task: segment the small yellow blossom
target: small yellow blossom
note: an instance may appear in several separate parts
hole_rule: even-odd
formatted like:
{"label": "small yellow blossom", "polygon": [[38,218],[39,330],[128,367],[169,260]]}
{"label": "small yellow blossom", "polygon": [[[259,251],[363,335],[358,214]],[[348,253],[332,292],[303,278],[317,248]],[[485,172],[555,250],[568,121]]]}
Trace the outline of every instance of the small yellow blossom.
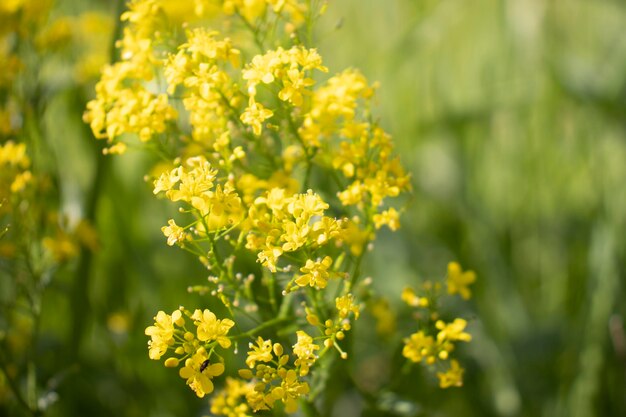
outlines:
{"label": "small yellow blossom", "polygon": [[301,287],[309,285],[312,287],[325,288],[330,275],[328,269],[332,264],[332,259],[327,255],[324,259],[316,261],[307,260],[305,265],[299,270],[305,274],[298,277],[295,281]]}
{"label": "small yellow blossom", "polygon": [[197,327],[197,336],[199,341],[217,341],[222,348],[227,348],[231,346],[231,341],[227,336],[228,331],[236,324],[230,319],[224,319],[218,320],[213,312],[207,309],[203,311],[196,309],[191,317]]}
{"label": "small yellow blossom", "polygon": [[428,298],[424,297],[418,297],[415,292],[412,288],[408,287],[403,289],[401,296],[401,298],[404,302],[410,306],[415,307],[428,307],[429,303]]}
{"label": "small yellow blossom", "polygon": [[265,107],[261,104],[251,99],[249,105],[246,109],[241,115],[240,118],[243,123],[252,126],[253,132],[257,136],[261,134],[262,130],[262,126],[263,122],[273,116],[273,112]]}
{"label": "small yellow blossom", "polygon": [[160,310],[154,318],[155,322],[155,326],[150,326],[145,329],[145,334],[151,337],[149,344],[149,357],[154,360],[158,360],[165,353],[169,346],[174,345],[174,324],[182,320],[182,314],[180,310],[175,310],[171,316]]}
{"label": "small yellow blossom", "polygon": [[450,361],[450,369],[444,373],[440,372],[437,373],[440,383],[440,387],[445,389],[453,386],[457,387],[461,387],[463,384],[463,376],[464,370],[455,359]]}
{"label": "small yellow blossom", "polygon": [[476,274],[472,271],[467,271],[463,272],[460,265],[456,262],[450,262],[448,265],[448,272],[447,279],[448,293],[451,294],[459,293],[463,299],[469,299],[471,296],[471,290],[467,287],[476,281]]}
{"label": "small yellow blossom", "polygon": [[312,337],[305,332],[300,330],[296,332],[297,336],[297,342],[293,347],[293,352],[297,357],[294,363],[295,365],[300,367],[300,376],[307,375],[310,367],[314,364],[317,359],[315,353],[320,347],[314,343]]}
{"label": "small yellow blossom", "polygon": [[358,319],[360,312],[359,306],[354,304],[354,297],[351,293],[341,297],[336,298],[336,308],[341,318],[346,318],[350,313],[354,314],[355,319]]}
{"label": "small yellow blossom", "polygon": [[247,402],[253,410],[255,412],[262,410],[269,410],[271,405],[273,404],[273,400],[269,395],[265,395],[262,391],[252,390],[246,394],[246,400]]}
{"label": "small yellow blossom", "polygon": [[161,229],[163,233],[167,239],[167,243],[170,247],[179,242],[183,242],[187,236],[185,230],[181,227],[177,225],[173,219],[168,220],[168,226],[163,226]]}
{"label": "small yellow blossom", "polygon": [[428,363],[433,363],[435,359],[433,352],[435,342],[432,336],[428,336],[423,331],[419,331],[410,335],[409,338],[404,340],[405,345],[402,352],[403,356],[416,363],[420,362],[424,359],[426,359]]}
{"label": "small yellow blossom", "polygon": [[186,379],[186,382],[199,398],[203,398],[207,394],[213,392],[214,386],[211,379],[222,374],[225,368],[222,363],[210,363],[206,351],[201,347],[198,351],[185,361],[185,366],[178,371],[181,378]]}
{"label": "small yellow blossom", "polygon": [[8,165],[8,166],[25,168],[30,165],[30,160],[26,154],[26,145],[22,143],[17,144],[12,141],[7,141],[6,143],[0,146],[0,165]]}
{"label": "small yellow blossom", "polygon": [[246,365],[252,369],[257,361],[264,362],[268,362],[272,360],[272,344],[271,340],[264,340],[259,336],[256,342],[256,346],[250,343],[249,347],[251,350],[247,352]]}
{"label": "small yellow blossom", "polygon": [[456,318],[453,322],[447,324],[441,320],[436,322],[436,328],[440,330],[437,335],[437,342],[442,343],[445,341],[462,341],[467,342],[471,341],[471,336],[469,333],[463,332],[467,324],[466,320],[460,318]]}
{"label": "small yellow blossom", "polygon": [[246,417],[250,415],[252,411],[250,406],[246,403],[246,395],[253,391],[253,384],[245,382],[235,378],[227,377],[225,387],[216,394],[212,399],[210,403],[210,410],[213,415],[233,417]]}
{"label": "small yellow blossom", "polygon": [[307,382],[299,382],[296,371],[290,368],[282,377],[281,385],[272,389],[271,394],[271,398],[273,401],[280,400],[285,404],[285,411],[288,413],[295,413],[298,408],[298,400],[301,396],[309,393],[309,387]]}
{"label": "small yellow blossom", "polygon": [[400,226],[399,221],[399,213],[393,208],[388,209],[390,210],[386,210],[379,214],[373,215],[373,221],[374,219],[376,229],[380,229],[383,225],[387,225],[392,231],[398,230]]}

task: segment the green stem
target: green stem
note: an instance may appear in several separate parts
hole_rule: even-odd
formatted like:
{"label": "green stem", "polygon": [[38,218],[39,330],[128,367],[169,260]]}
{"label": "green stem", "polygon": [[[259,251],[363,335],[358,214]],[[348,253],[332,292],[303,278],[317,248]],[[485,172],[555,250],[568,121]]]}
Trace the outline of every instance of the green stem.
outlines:
{"label": "green stem", "polygon": [[276,279],[275,274],[271,273],[269,276],[268,281],[268,286],[269,300],[271,305],[274,312],[275,313],[279,312],[278,311],[277,303],[275,295],[276,285]]}
{"label": "green stem", "polygon": [[253,35],[254,41],[261,53],[265,53],[265,48],[263,42],[263,41],[259,36],[259,31],[238,11],[240,10],[236,10],[236,14]]}
{"label": "green stem", "polygon": [[21,407],[28,411],[28,413],[34,416],[41,415],[40,410],[34,409],[32,408],[21,393],[16,383],[10,376],[3,360],[0,364],[0,369],[5,376],[5,380],[14,396]]}
{"label": "green stem", "polygon": [[285,323],[290,321],[290,319],[286,317],[278,317],[267,321],[252,329],[233,337],[232,339],[238,339],[243,338],[250,337],[264,330],[275,326],[279,324]]}
{"label": "green stem", "polygon": [[[73,323],[70,334],[70,356],[75,358],[79,355],[82,337],[89,311],[88,290],[91,268],[93,261],[93,254],[89,248],[81,246],[80,260],[76,270],[75,279],[70,301],[73,313]],[[102,154],[102,146],[96,145],[95,140],[89,128],[84,125],[85,137],[92,141],[97,154],[96,161],[96,169],[92,183],[85,202],[84,218],[93,225],[96,217],[96,210],[103,188],[103,182],[107,175],[110,160]],[[116,41],[121,37],[122,27],[120,19],[118,17],[109,48],[110,62],[114,62],[117,57]],[[117,0],[116,11],[116,17],[122,13],[124,6],[124,0]]]}

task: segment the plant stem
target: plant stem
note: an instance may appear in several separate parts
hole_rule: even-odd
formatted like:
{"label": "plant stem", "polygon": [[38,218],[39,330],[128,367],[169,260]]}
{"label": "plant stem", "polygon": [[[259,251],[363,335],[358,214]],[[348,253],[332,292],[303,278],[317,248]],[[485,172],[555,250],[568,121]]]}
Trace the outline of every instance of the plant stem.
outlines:
{"label": "plant stem", "polygon": [[290,319],[285,317],[277,317],[277,318],[267,321],[252,329],[246,332],[233,337],[235,339],[243,338],[252,336],[266,329],[282,323],[290,322]]}
{"label": "plant stem", "polygon": [[31,414],[35,415],[33,411],[28,403],[21,393],[18,386],[13,379],[9,374],[4,363],[5,362],[0,362],[0,369],[4,375],[8,385],[10,389],[17,401],[20,405],[22,407],[26,410]]}
{"label": "plant stem", "polygon": [[[90,275],[93,258],[93,254],[89,248],[81,246],[80,260],[76,272],[74,285],[71,297],[73,323],[70,335],[71,357],[76,358],[80,351],[81,340],[89,310],[88,289]],[[95,140],[89,129],[85,126],[85,136],[93,142],[96,153],[96,169],[92,183],[85,202],[84,219],[93,224],[95,220],[96,209],[100,198],[104,180],[108,171],[109,159],[101,153],[102,147],[95,144]],[[110,46],[110,62],[115,62],[117,55],[116,43],[122,32],[122,24],[118,17]],[[115,16],[119,16],[124,8],[124,1],[117,0]]]}

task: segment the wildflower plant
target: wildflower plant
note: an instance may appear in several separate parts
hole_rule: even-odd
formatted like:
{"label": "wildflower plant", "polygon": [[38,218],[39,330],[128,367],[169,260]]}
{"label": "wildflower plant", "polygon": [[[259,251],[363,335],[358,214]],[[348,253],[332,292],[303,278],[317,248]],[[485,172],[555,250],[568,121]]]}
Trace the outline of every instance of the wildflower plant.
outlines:
{"label": "wildflower plant", "polygon": [[[369,83],[358,70],[348,69],[332,76],[313,44],[313,26],[326,9],[326,1],[264,0],[243,1],[201,0],[186,3],[163,0],[132,0],[120,20],[126,24],[117,45],[120,59],[104,68],[93,100],[88,103],[84,117],[95,137],[108,143],[104,153],[123,153],[130,148],[148,148],[164,158],[153,174],[153,194],[177,205],[180,215],[161,228],[167,244],[192,253],[209,273],[206,283],[188,289],[218,298],[226,313],[182,307],[169,313],[159,311],[145,333],[149,338],[149,357],[177,370],[180,376],[199,398],[212,393],[218,379],[225,389],[212,396],[211,411],[217,415],[244,415],[261,410],[280,409],[293,414],[302,402],[309,411],[328,378],[327,368],[336,360],[350,357],[349,333],[365,307],[362,298],[368,291],[360,267],[380,228],[398,229],[403,195],[410,191],[410,178],[393,149],[391,138],[382,128],[371,112],[377,86]],[[446,360],[457,341],[470,341],[463,320],[450,323],[436,321],[437,336],[410,336],[405,347],[409,361]],[[441,386],[460,385],[459,363],[453,360]],[[452,281],[462,296],[469,294],[467,279]],[[247,353],[242,363],[228,359],[241,350]]]}

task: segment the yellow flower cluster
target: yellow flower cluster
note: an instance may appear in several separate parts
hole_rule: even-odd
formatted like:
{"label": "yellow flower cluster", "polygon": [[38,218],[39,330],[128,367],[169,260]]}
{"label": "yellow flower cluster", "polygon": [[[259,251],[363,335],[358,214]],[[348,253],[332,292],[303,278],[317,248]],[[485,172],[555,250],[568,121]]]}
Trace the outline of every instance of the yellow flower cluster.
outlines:
{"label": "yellow flower cluster", "polygon": [[[139,145],[155,151],[167,161],[155,175],[153,193],[180,205],[181,220],[169,219],[162,230],[168,244],[194,253],[210,273],[207,285],[192,286],[189,290],[218,297],[231,317],[219,320],[210,310],[159,312],[145,334],[150,336],[149,356],[156,360],[169,353],[165,366],[180,367],[179,374],[200,397],[213,391],[213,378],[225,372],[228,364],[216,353],[240,338],[254,338],[240,374],[248,383],[231,377],[210,404],[215,415],[245,415],[281,404],[288,413],[295,412],[299,401],[305,401],[317,367],[331,353],[345,359],[350,355],[341,345],[361,313],[363,296],[368,293],[361,275],[362,260],[380,228],[399,229],[401,211],[393,200],[410,190],[410,178],[395,155],[391,138],[373,119],[371,109],[377,85],[369,83],[359,71],[351,69],[329,77],[319,52],[310,46],[313,21],[325,10],[325,2],[290,0],[196,0],[184,4],[170,0],[133,0],[121,18],[126,25],[119,43],[120,60],[105,68],[84,116],[96,136],[110,142],[108,153],[122,153],[135,135]],[[435,298],[406,291],[402,297],[410,306],[429,310],[431,325],[406,339],[405,356],[416,362],[438,363],[450,360],[451,369],[443,374],[441,385],[456,385],[462,372],[450,355],[458,341],[470,341],[462,318],[448,323],[435,318]],[[467,298],[472,280],[452,269],[449,275],[449,291]],[[243,328],[251,322],[238,317],[246,315],[258,326],[229,333],[236,320]],[[191,321],[196,329],[188,332],[185,322]]]}
{"label": "yellow flower cluster", "polygon": [[192,133],[193,139],[217,152],[223,152],[228,149],[228,136],[223,135],[228,129],[228,122],[232,114],[232,108],[238,108],[241,98],[234,81],[224,67],[227,62],[234,68],[238,68],[240,64],[240,52],[232,46],[230,38],[219,39],[219,32],[206,30],[205,28],[196,28],[187,31],[187,41],[178,47],[177,53],[169,55],[165,64],[164,75],[168,85],[167,93],[173,94],[177,91],[177,87],[183,85],[178,90],[178,94],[183,97],[183,104],[189,116],[189,122],[193,128]]}
{"label": "yellow flower cluster", "polygon": [[[174,202],[183,201],[193,208],[199,223],[197,229],[206,233],[218,230],[224,227],[234,225],[241,221],[243,214],[243,208],[241,200],[235,189],[232,179],[216,184],[217,172],[202,155],[186,159],[185,165],[179,166],[171,171],[163,173],[154,183],[154,194],[165,192],[166,197]],[[171,219],[168,227],[164,227],[163,231],[168,238],[168,244],[172,245],[177,242],[182,242],[185,237],[184,231]]]}
{"label": "yellow flower cluster", "polygon": [[[449,360],[449,366],[446,371],[437,373],[441,388],[447,388],[453,386],[462,386],[462,377],[464,370],[455,359],[450,359],[450,354],[454,351],[456,342],[471,342],[471,335],[465,331],[468,322],[461,318],[455,318],[451,323],[438,319],[439,315],[437,303],[441,292],[441,285],[427,282],[423,285],[422,293],[418,294],[411,288],[405,289],[402,294],[403,301],[412,307],[418,308],[423,311],[418,316],[423,323],[421,329],[404,339],[403,355],[412,362],[417,363],[424,362],[429,365],[435,365],[441,368],[445,362]],[[447,281],[449,294],[459,293],[465,299],[469,298],[470,290],[466,287],[476,279],[473,271],[462,272],[460,265],[452,261],[448,266],[448,274]],[[451,292],[450,287],[456,290]],[[466,278],[471,277],[471,281]]]}
{"label": "yellow flower cluster", "polygon": [[216,393],[212,398],[210,410],[211,414],[220,416],[237,417],[247,417],[251,415],[252,411],[246,400],[246,396],[250,394],[254,391],[254,384],[240,380],[235,378],[227,377],[225,387]]}
{"label": "yellow flower cluster", "polygon": [[254,384],[254,389],[246,393],[246,398],[253,411],[266,410],[273,408],[275,402],[280,401],[284,403],[286,412],[291,413],[297,411],[299,398],[309,392],[308,382],[300,381],[299,376],[307,375],[309,367],[316,361],[315,350],[320,348],[313,343],[311,338],[303,332],[298,332],[298,341],[293,347],[293,353],[297,357],[293,366],[289,366],[290,356],[284,353],[284,347],[279,343],[273,343],[258,336],[256,345],[250,343],[246,364],[251,369],[241,369],[238,374],[245,379],[251,380]]}
{"label": "yellow flower cluster", "polygon": [[[276,272],[278,259],[284,253],[318,248],[339,235],[341,228],[341,221],[324,215],[324,211],[330,206],[310,190],[305,194],[297,194],[286,197],[284,189],[275,188],[266,193],[265,196],[256,199],[248,214],[250,228],[246,238],[246,248],[251,250],[258,251],[258,260],[272,272]],[[328,269],[333,260],[325,260],[326,266],[322,268]],[[309,262],[308,266],[313,267]]]}
{"label": "yellow flower cluster", "polygon": [[0,242],[0,255],[11,259],[19,248],[41,247],[42,251],[37,253],[43,255],[42,264],[52,268],[78,255],[81,244],[93,250],[98,245],[94,230],[83,220],[69,227],[67,219],[44,204],[50,193],[47,183],[47,178],[33,174],[31,170],[31,160],[28,155],[26,145],[9,140],[0,146],[0,222],[0,238],[9,232],[9,238]]}
{"label": "yellow flower cluster", "polygon": [[[118,137],[126,133],[136,133],[141,141],[147,141],[155,134],[165,132],[167,122],[176,118],[177,113],[169,102],[167,94],[151,92],[146,83],[154,80],[157,67],[161,65],[154,44],[160,38],[155,35],[162,25],[163,10],[158,0],[135,0],[128,3],[129,11],[122,14],[121,19],[128,22],[124,35],[117,45],[121,50],[121,61],[105,67],[100,80],[96,86],[96,99],[89,102],[83,120],[90,124],[95,138],[106,139],[111,144]],[[125,148],[122,144],[111,148],[111,152],[118,153],[123,152]]]}
{"label": "yellow flower cluster", "polygon": [[301,46],[295,46],[288,50],[278,49],[269,51],[263,55],[258,55],[254,57],[251,63],[247,65],[242,74],[243,78],[247,83],[247,92],[249,96],[249,105],[241,116],[241,120],[246,124],[252,126],[255,135],[260,135],[262,130],[262,123],[273,115],[272,111],[265,108],[257,99],[257,86],[278,84],[280,89],[277,95],[281,101],[290,103],[294,106],[302,106],[305,95],[311,94],[307,88],[313,86],[315,81],[307,76],[307,72],[316,69],[326,73],[328,69],[322,65],[322,60],[315,49],[307,49]]}
{"label": "yellow flower cluster", "polygon": [[376,230],[385,225],[392,230],[399,229],[399,213],[392,207],[385,209],[385,200],[390,197],[396,197],[410,188],[409,176],[402,167],[398,158],[394,156],[391,138],[383,129],[369,121],[368,113],[375,90],[358,71],[351,69],[328,79],[319,89],[313,91],[309,106],[303,115],[298,131],[298,136],[309,153],[329,155],[325,158],[318,158],[320,164],[340,173],[345,180],[338,191],[338,197],[344,206],[354,206],[364,215],[368,224],[373,222]]}
{"label": "yellow flower cluster", "polygon": [[[162,311],[158,312],[154,318],[155,324],[146,328],[145,334],[152,338],[148,343],[150,359],[158,360],[168,352],[174,355],[169,357],[165,360],[165,367],[177,367],[182,363],[179,374],[196,394],[200,399],[214,390],[212,378],[221,375],[224,371],[223,358],[215,351],[218,346],[224,349],[230,348],[232,342],[228,335],[229,330],[235,325],[231,319],[219,319],[208,309],[203,310],[196,309],[193,313],[181,307],[170,315]],[[195,328],[195,333],[187,329],[185,320],[191,320]]]}
{"label": "yellow flower cluster", "polygon": [[30,160],[26,153],[26,146],[22,143],[17,144],[12,141],[8,141],[4,145],[0,145],[0,201],[10,200],[10,194],[15,193],[20,193],[32,179],[32,175],[29,169],[30,165]]}

